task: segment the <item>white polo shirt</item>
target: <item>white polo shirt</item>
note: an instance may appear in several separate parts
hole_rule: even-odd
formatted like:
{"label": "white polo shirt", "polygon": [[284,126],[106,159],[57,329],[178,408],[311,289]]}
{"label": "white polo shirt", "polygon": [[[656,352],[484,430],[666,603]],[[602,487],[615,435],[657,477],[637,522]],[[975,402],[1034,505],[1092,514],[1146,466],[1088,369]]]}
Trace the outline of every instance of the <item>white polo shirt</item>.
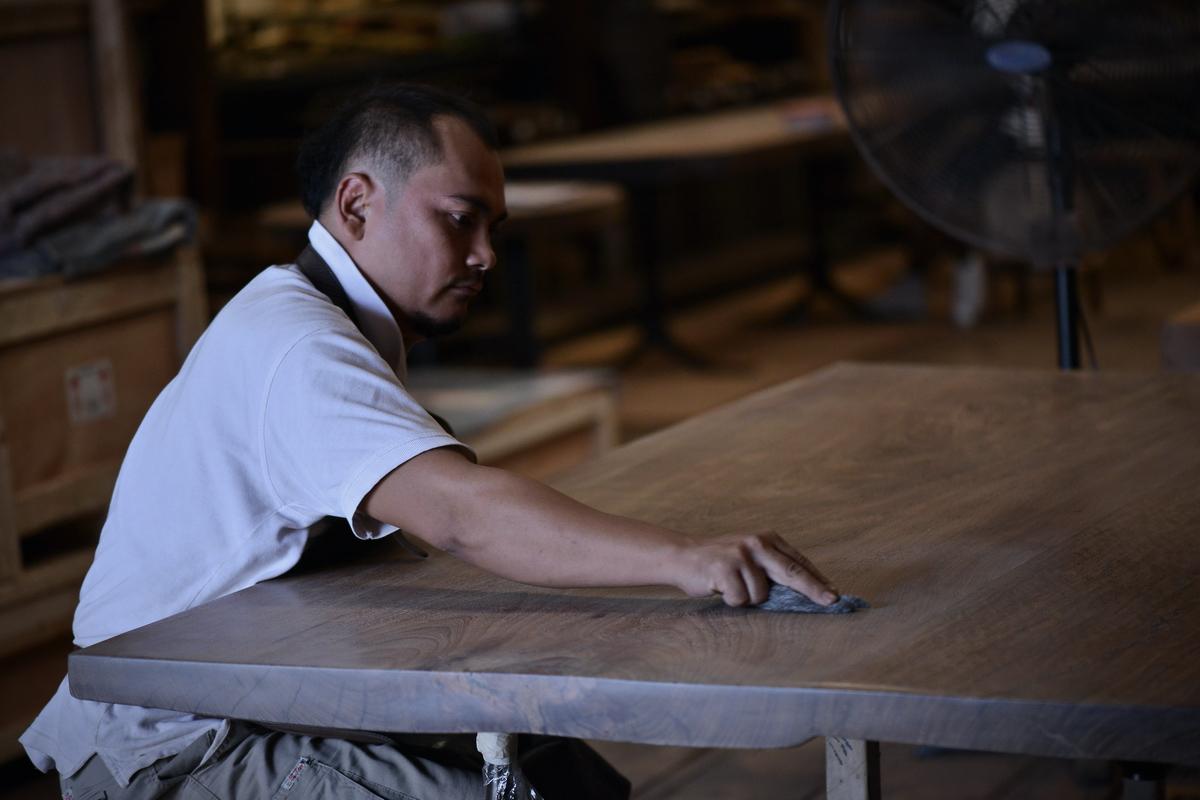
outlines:
{"label": "white polo shirt", "polygon": [[[74,643],[84,647],[285,573],[298,562],[312,525],[327,515],[347,518],[356,537],[373,539],[396,531],[359,511],[364,496],[389,472],[425,450],[462,445],[446,433],[405,390],[405,350],[398,326],[381,299],[333,237],[317,222],[308,237],[343,285],[366,336],[294,266],[266,268],[225,306],[195,345],[181,369],[152,405],[125,455],[93,564],[86,575],[74,620]],[[65,678],[56,694],[20,740],[36,766],[70,776],[95,752],[122,786],[139,769],[183,749],[199,735],[228,723],[177,712],[80,700],[70,695]]]}

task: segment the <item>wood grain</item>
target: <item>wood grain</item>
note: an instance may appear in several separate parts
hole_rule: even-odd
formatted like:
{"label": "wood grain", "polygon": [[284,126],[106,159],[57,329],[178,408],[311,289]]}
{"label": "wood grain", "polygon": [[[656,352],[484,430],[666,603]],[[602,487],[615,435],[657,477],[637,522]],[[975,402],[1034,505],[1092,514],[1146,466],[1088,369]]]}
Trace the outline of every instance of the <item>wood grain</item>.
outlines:
{"label": "wood grain", "polygon": [[869,598],[874,609],[846,617],[797,616],[730,609],[663,589],[550,591],[506,582],[442,555],[421,561],[364,548],[368,561],[270,582],[84,650],[71,658],[71,682],[77,696],[286,723],[384,730],[508,730],[665,744],[759,747],[788,746],[817,735],[1068,757],[1112,758],[1200,764],[1200,551],[1195,541],[1200,525],[1200,377],[1183,375],[1085,374],[958,368],[840,365],[765,392],[618,449],[558,483],[563,490],[598,507],[708,536],[771,527],[799,546],[850,592]]}

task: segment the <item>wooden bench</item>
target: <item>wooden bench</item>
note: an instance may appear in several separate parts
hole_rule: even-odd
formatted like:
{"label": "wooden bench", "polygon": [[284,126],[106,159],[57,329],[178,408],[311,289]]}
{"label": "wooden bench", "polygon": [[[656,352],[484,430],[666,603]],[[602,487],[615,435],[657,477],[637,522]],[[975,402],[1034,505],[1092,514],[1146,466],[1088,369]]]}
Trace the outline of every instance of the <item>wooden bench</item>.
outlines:
{"label": "wooden bench", "polygon": [[1196,303],[1171,316],[1163,326],[1161,341],[1161,347],[1164,366],[1170,370],[1191,371],[1200,371],[1200,303]]}
{"label": "wooden bench", "polygon": [[448,422],[461,440],[472,447],[481,463],[507,468],[540,479],[548,478],[612,448],[618,441],[615,377],[606,370],[567,370],[548,372],[454,368],[413,369],[407,385],[417,399]]}

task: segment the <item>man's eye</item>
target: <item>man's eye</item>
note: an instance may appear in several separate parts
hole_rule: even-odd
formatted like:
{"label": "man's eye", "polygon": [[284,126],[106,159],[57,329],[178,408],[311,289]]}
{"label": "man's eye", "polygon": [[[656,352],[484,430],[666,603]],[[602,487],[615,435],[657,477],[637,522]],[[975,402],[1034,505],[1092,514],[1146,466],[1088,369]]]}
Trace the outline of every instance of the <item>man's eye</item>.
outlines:
{"label": "man's eye", "polygon": [[456,227],[463,228],[469,227],[471,223],[471,215],[467,213],[455,212],[450,212],[448,215],[451,221]]}

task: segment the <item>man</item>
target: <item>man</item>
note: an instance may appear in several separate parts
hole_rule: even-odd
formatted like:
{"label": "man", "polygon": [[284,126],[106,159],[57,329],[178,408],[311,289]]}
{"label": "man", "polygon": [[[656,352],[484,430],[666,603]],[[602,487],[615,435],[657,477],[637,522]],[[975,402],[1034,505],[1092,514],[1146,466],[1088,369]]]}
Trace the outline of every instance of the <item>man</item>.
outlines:
{"label": "man", "polygon": [[[265,269],[220,312],[145,417],[125,457],[94,562],[83,584],[74,624],[76,644],[85,646],[287,572],[299,559],[312,525],[329,515],[345,518],[358,538],[381,537],[402,528],[443,550],[510,579],[548,586],[674,585],[693,597],[719,593],[730,606],[762,602],[774,580],[828,604],[837,590],[780,537],[764,534],[704,540],[590,509],[535,481],[473,463],[469,451],[441,428],[404,390],[406,349],[422,339],[455,329],[496,261],[491,237],[506,215],[502,172],[493,131],[481,111],[461,100],[424,87],[377,88],[349,104],[305,143],[299,163],[304,203],[315,220],[299,264]],[[479,772],[386,744],[309,737],[168,711],[73,699],[65,682],[21,740],[40,769],[58,769],[66,796],[152,797],[185,787],[204,797],[334,797],[351,784],[390,797],[474,797],[479,792]]]}

